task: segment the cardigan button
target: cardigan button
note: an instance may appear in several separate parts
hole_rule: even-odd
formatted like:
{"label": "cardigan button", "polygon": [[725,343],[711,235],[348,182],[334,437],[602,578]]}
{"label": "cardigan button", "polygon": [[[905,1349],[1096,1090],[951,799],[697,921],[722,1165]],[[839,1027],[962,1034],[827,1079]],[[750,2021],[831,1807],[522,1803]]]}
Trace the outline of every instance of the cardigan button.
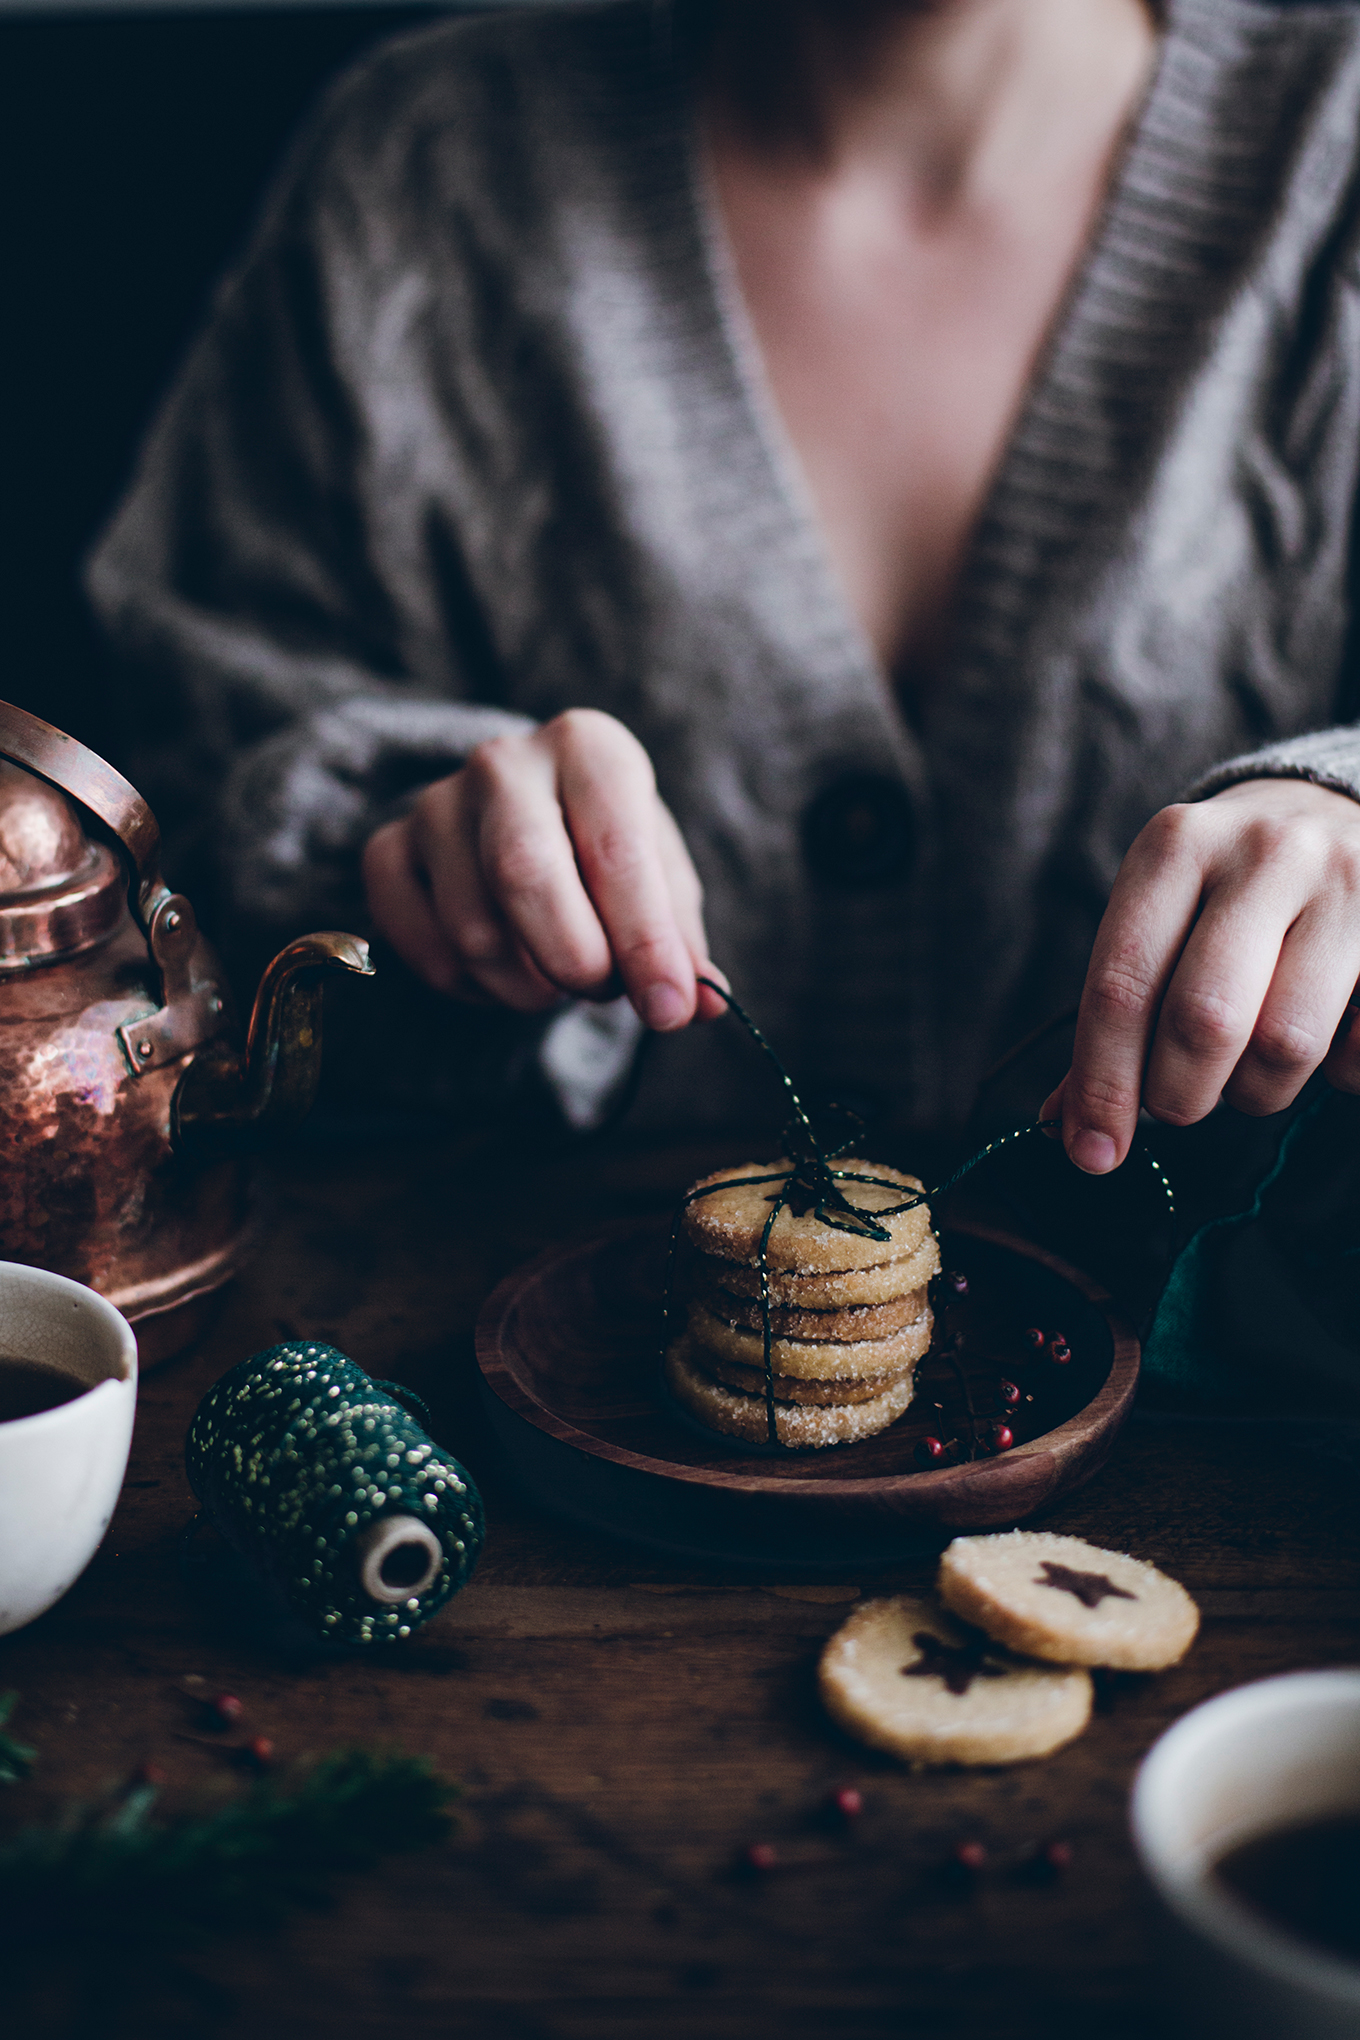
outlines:
{"label": "cardigan button", "polygon": [[888,886],[903,878],[912,860],[915,829],[911,802],[904,785],[883,775],[855,772],[832,783],[811,802],[803,818],[802,839],[805,858],[814,875],[831,885],[850,890],[872,890]]}

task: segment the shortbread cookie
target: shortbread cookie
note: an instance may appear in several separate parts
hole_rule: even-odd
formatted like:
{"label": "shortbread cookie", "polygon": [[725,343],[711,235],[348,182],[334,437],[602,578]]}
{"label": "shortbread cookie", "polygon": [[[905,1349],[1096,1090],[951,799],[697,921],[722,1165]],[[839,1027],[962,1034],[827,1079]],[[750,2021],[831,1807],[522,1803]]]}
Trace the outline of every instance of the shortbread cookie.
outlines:
{"label": "shortbread cookie", "polygon": [[1093,1700],[1089,1673],[1023,1663],[985,1637],[958,1624],[931,1599],[903,1595],[862,1604],[825,1645],[819,1668],[820,1693],[828,1712],[851,1736],[919,1766],[1001,1764],[1044,1756],[1077,1736],[1087,1724]]}
{"label": "shortbread cookie", "polygon": [[[927,1235],[931,1218],[925,1201],[880,1222],[890,1235],[887,1241],[833,1228],[819,1220],[812,1209],[797,1217],[787,1205],[780,1210],[771,1230],[765,1254],[769,1268],[806,1273],[827,1273],[873,1266],[911,1254]],[[758,1182],[731,1189],[718,1188],[685,1205],[685,1231],[700,1251],[728,1261],[756,1266],[777,1183]],[[920,1180],[881,1165],[845,1158],[834,1166],[876,1178],[873,1182],[843,1182],[838,1185],[848,1201],[871,1217],[922,1192]],[[792,1168],[786,1159],[766,1165],[746,1164],[717,1171],[694,1186],[695,1190],[754,1176],[773,1176]]]}
{"label": "shortbread cookie", "polygon": [[[777,1371],[811,1379],[887,1374],[922,1357],[930,1346],[932,1319],[928,1309],[916,1322],[885,1338],[852,1342],[772,1338],[771,1361]],[[689,1330],[694,1341],[719,1356],[764,1369],[765,1357],[762,1333],[726,1324],[699,1302],[690,1305]]]}
{"label": "shortbread cookie", "polygon": [[[855,1341],[882,1338],[919,1321],[928,1306],[927,1290],[917,1289],[887,1303],[817,1311],[770,1304],[770,1323],[774,1335],[814,1341],[821,1340]],[[709,1277],[696,1278],[695,1294],[715,1316],[730,1324],[764,1332],[760,1300],[732,1295]]]}
{"label": "shortbread cookie", "polygon": [[[797,1403],[831,1405],[871,1401],[913,1371],[914,1363],[910,1363],[890,1374],[856,1378],[838,1377],[818,1379],[774,1373],[774,1392],[778,1399]],[[748,1366],[725,1359],[695,1345],[691,1342],[689,1349],[691,1360],[718,1382],[745,1394],[764,1397],[765,1377],[763,1367]]]}
{"label": "shortbread cookie", "polygon": [[1149,1564],[1127,1555],[1097,1548],[1075,1537],[1020,1530],[1002,1534],[954,1539],[942,1557],[938,1579],[939,1596],[952,1611],[1007,1646],[1048,1662],[1142,1671],[1155,1671],[1180,1661],[1197,1632],[1200,1611],[1185,1589]]}
{"label": "shortbread cookie", "polygon": [[[925,1287],[940,1268],[939,1248],[933,1234],[928,1233],[907,1257],[838,1272],[805,1274],[771,1268],[767,1271],[770,1301],[782,1306],[811,1309],[836,1309],[887,1302]],[[760,1294],[759,1268],[703,1255],[696,1265],[729,1292],[740,1297],[758,1299]]]}
{"label": "shortbread cookie", "polygon": [[[908,1407],[913,1391],[912,1372],[908,1372],[871,1401],[828,1407],[775,1401],[776,1432],[779,1442],[790,1447],[820,1448],[862,1440],[884,1430]],[[735,1392],[714,1381],[695,1364],[686,1337],[673,1344],[665,1360],[665,1378],[673,1397],[705,1427],[759,1444],[768,1441],[768,1414],[765,1398]]]}

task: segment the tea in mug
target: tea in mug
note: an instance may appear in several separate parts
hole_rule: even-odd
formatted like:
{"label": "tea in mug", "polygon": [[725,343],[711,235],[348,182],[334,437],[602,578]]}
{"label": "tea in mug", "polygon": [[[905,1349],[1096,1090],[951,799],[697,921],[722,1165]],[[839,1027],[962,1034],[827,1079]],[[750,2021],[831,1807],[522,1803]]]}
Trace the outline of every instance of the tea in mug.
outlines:
{"label": "tea in mug", "polygon": [[1360,1964],[1360,1815],[1350,1813],[1264,1833],[1233,1848],[1215,1864],[1218,1876],[1238,1900],[1244,1900],[1276,1926],[1335,1957]]}
{"label": "tea in mug", "polygon": [[23,1357],[0,1355],[0,1423],[22,1418],[68,1403],[86,1392],[89,1384],[68,1371]]}

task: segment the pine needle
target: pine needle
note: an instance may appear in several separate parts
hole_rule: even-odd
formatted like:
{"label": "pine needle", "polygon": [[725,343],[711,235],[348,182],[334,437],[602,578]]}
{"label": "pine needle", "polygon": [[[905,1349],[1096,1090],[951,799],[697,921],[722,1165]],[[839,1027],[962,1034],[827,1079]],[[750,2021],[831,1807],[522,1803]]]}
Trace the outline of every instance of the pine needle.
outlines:
{"label": "pine needle", "polygon": [[187,1943],[226,1929],[274,1925],[295,1907],[325,1905],[336,1873],[366,1868],[382,1855],[419,1849],[442,1839],[452,1827],[446,1807],[457,1791],[423,1760],[356,1749],[337,1752],[315,1763],[291,1788],[266,1778],[219,1811],[164,1821],[155,1818],[158,1788],[142,1785],[99,1807],[73,1807],[52,1826],[29,1829],[0,1844],[0,1963],[58,1939],[88,1949],[92,1941]]}
{"label": "pine needle", "polygon": [[30,1747],[22,1744],[4,1732],[18,1699],[17,1692],[9,1691],[0,1695],[0,1785],[20,1782],[31,1776],[37,1753]]}

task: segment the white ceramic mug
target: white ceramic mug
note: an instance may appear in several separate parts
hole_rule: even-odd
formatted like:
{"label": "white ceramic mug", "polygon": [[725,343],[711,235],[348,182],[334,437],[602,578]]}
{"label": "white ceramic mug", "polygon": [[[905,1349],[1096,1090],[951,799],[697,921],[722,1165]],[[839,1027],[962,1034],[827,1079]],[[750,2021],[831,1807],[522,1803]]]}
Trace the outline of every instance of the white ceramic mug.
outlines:
{"label": "white ceramic mug", "polygon": [[107,1528],[122,1485],[132,1433],[137,1381],[137,1346],[130,1324],[106,1300],[73,1279],[23,1265],[0,1261],[0,1354],[57,1368],[85,1383],[85,1392],[52,1408],[0,1423],[0,1634],[19,1628],[39,1616],[69,1589],[91,1559]]}
{"label": "white ceramic mug", "polygon": [[1360,1966],[1306,1944],[1239,1899],[1213,1873],[1213,1865],[1235,1846],[1270,1831],[1329,1817],[1360,1814],[1360,1669],[1282,1675],[1227,1692],[1193,1710],[1163,1736],[1147,1757],[1136,1780],[1132,1803],[1133,1836],[1141,1862],[1162,1904],[1170,1935],[1176,1992],[1187,2014],[1187,2028],[1207,2040],[1360,2040]]}

